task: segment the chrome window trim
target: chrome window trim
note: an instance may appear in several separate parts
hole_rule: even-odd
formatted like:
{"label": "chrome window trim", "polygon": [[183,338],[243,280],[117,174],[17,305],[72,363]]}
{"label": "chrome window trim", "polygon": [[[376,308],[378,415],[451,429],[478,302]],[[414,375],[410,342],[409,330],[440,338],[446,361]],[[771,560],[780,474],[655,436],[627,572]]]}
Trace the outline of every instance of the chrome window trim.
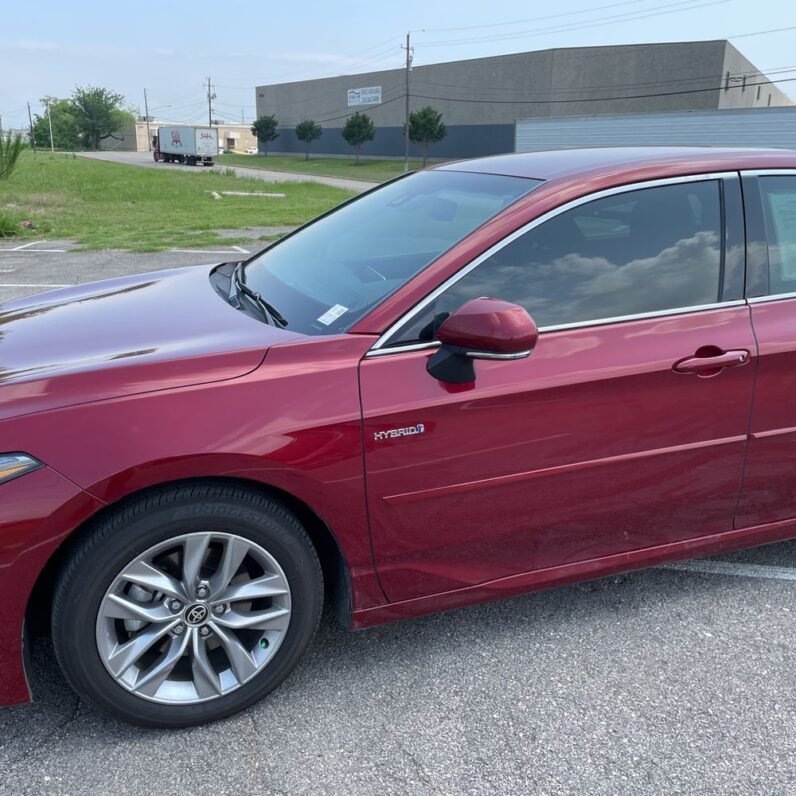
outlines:
{"label": "chrome window trim", "polygon": [[395,353],[402,353],[437,348],[441,346],[440,341],[429,341],[427,342],[413,343],[378,349],[372,348],[366,353],[366,357],[371,357],[382,356]]}
{"label": "chrome window trim", "polygon": [[[391,336],[446,290],[483,262],[524,234],[562,213],[586,203],[619,194],[668,185],[737,178],[739,171],[733,170],[655,179],[621,185],[588,194],[553,209],[516,230],[485,251],[446,280],[408,311],[379,337],[366,356],[376,356],[431,347],[432,343],[419,343],[400,345],[385,349],[385,345]],[[540,327],[539,332],[599,325],[637,319],[661,316],[722,307],[734,306],[745,303],[741,300],[737,302],[721,302],[649,313],[598,319],[554,326]]]}
{"label": "chrome window trim", "polygon": [[464,351],[463,355],[469,358],[487,360],[508,361],[521,359],[529,357],[532,352],[532,348],[518,352],[508,353],[498,353],[485,351],[469,350]]}
{"label": "chrome window trim", "polygon": [[789,293],[772,294],[756,297],[749,297],[747,300],[749,304],[754,304],[763,303],[796,298],[796,292],[787,292]]}
{"label": "chrome window trim", "polygon": [[[539,335],[554,332],[658,318],[663,318],[692,313],[744,306],[748,303],[754,303],[774,299],[770,296],[756,299],[744,299],[700,305],[693,305],[685,307],[630,315],[609,317],[567,324],[553,325],[538,327]],[[442,346],[439,341],[424,342],[386,347],[379,349],[372,349],[367,352],[366,357],[384,356],[389,354],[434,349]],[[781,295],[775,298],[796,298],[796,293]],[[492,357],[483,355],[478,358],[505,358],[496,356]]]}
{"label": "chrome window trim", "polygon": [[717,302],[700,305],[692,305],[685,307],[622,316],[618,316],[574,323],[545,326],[539,327],[539,334],[549,332],[625,322],[686,314],[703,311],[709,311],[719,309],[742,306],[746,305],[746,300],[742,299],[732,300],[733,301]]}
{"label": "chrome window trim", "polygon": [[741,176],[755,177],[766,176],[796,176],[796,168],[784,168],[782,169],[764,169],[742,170],[740,172]]}

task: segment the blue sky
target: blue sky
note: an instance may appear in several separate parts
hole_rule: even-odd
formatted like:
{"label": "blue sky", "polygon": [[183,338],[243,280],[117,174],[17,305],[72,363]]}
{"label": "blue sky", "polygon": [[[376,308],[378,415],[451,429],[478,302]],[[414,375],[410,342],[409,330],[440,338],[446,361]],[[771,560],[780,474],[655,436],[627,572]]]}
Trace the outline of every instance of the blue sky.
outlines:
{"label": "blue sky", "polygon": [[[404,56],[399,46],[407,29],[412,31],[416,65],[505,53],[559,47],[738,37],[732,41],[755,65],[766,70],[793,67],[772,76],[780,80],[796,78],[796,3],[777,0],[566,0],[553,4],[498,0],[488,3],[465,0],[402,0],[278,3],[252,2],[227,5],[199,0],[174,2],[102,4],[80,0],[41,0],[34,5],[15,3],[4,8],[0,48],[0,111],[4,128],[26,125],[25,101],[30,100],[35,114],[44,95],[67,96],[75,85],[101,85],[122,93],[133,108],[143,108],[143,87],[148,89],[151,114],[185,122],[206,120],[203,82],[209,74],[216,87],[216,116],[230,121],[253,117],[255,84],[399,67]],[[796,80],[778,85],[796,99]],[[795,29],[761,35],[740,35],[790,26]],[[188,25],[182,15],[191,8],[195,21]]]}

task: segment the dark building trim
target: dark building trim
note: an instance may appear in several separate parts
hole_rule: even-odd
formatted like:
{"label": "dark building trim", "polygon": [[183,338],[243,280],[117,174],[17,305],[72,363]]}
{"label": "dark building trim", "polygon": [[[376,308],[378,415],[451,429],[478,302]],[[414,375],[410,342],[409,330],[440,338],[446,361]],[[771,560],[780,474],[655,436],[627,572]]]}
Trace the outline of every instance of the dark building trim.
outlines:
{"label": "dark building trim", "polygon": [[[428,156],[435,158],[451,159],[498,154],[512,151],[514,147],[514,124],[474,124],[448,126],[447,135],[442,141],[431,145]],[[404,153],[403,127],[377,127],[374,139],[362,146],[360,153],[365,156],[402,157]],[[352,150],[342,137],[342,128],[325,128],[320,138],[312,143],[310,155],[352,155]],[[279,128],[279,138],[269,144],[269,152],[276,154],[304,154],[305,144],[297,139],[293,128]],[[410,144],[410,156],[418,159],[422,154],[420,145]]]}

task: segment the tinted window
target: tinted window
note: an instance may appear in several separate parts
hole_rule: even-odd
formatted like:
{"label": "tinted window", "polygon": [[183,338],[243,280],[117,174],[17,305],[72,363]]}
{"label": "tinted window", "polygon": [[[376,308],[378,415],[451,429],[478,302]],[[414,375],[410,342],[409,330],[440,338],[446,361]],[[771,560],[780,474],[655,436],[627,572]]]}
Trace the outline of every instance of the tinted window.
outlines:
{"label": "tinted window", "polygon": [[583,204],[557,216],[510,243],[461,278],[429,306],[391,342],[433,339],[435,328],[452,312],[472,297],[486,296],[505,299],[525,306],[539,326],[576,323],[718,302],[720,296],[722,263],[722,232],[720,187],[718,181],[705,181],[637,190]]}
{"label": "tinted window", "polygon": [[769,257],[770,290],[771,294],[796,292],[796,177],[790,176],[760,177],[760,181]]}
{"label": "tinted window", "polygon": [[247,266],[247,282],[288,319],[288,329],[307,334],[326,334],[344,332],[370,309],[443,253],[502,209],[540,184],[537,180],[482,174],[431,170],[398,180],[343,206],[267,250]]}

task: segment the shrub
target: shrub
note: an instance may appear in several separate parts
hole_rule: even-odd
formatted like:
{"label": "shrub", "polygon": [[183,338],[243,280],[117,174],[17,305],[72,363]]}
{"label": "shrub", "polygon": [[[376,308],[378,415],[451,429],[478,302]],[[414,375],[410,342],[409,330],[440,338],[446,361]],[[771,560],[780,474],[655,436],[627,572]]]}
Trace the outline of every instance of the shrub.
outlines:
{"label": "shrub", "polygon": [[375,135],[375,128],[373,120],[366,114],[359,112],[355,112],[346,122],[341,133],[346,142],[353,148],[355,156],[355,162],[359,163],[359,154],[361,145],[373,139]]}
{"label": "shrub", "polygon": [[7,238],[15,236],[20,233],[20,228],[18,220],[13,216],[7,213],[0,212],[0,238]]}
{"label": "shrub", "polygon": [[0,180],[9,178],[11,174],[14,170],[21,151],[23,147],[22,135],[18,133],[13,135],[10,131],[4,139],[0,138]]}
{"label": "shrub", "polygon": [[305,144],[305,160],[309,160],[309,154],[311,143],[315,140],[320,137],[322,133],[322,126],[309,118],[296,125],[295,131],[297,138]]}

